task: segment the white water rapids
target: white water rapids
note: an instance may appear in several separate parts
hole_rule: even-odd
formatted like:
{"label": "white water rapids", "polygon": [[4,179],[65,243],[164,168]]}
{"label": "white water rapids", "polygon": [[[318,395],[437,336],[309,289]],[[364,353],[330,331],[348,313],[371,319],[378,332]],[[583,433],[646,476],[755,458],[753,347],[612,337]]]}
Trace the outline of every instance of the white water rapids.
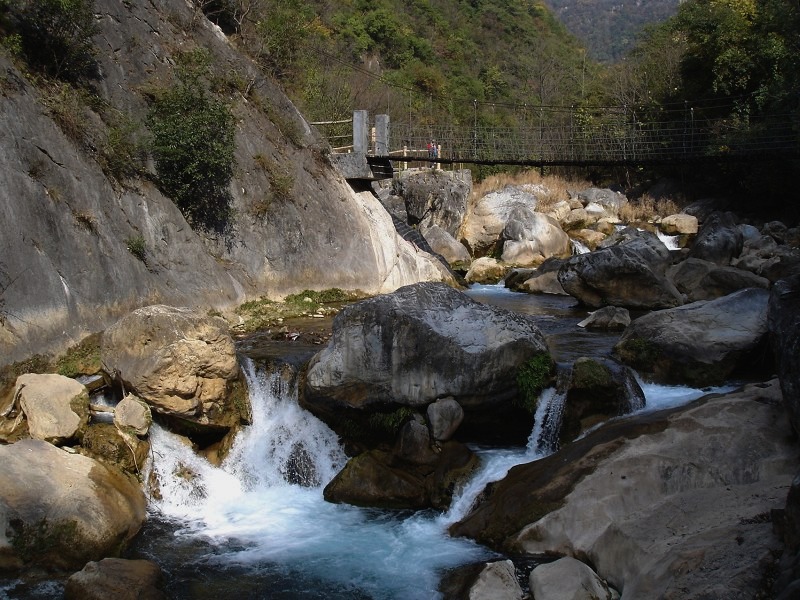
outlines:
{"label": "white water rapids", "polygon": [[[542,440],[563,399],[553,389],[543,393],[528,448],[480,450],[482,467],[455,498],[449,512],[393,513],[326,503],[321,490],[344,464],[345,456],[333,431],[297,405],[296,395],[279,376],[256,373],[249,362],[245,365],[253,408],[253,424],[240,433],[228,458],[218,469],[196,455],[179,438],[155,426],[151,433],[154,459],[152,469],[159,482],[160,499],[151,499],[151,519],[169,523],[174,529],[174,538],[166,547],[177,564],[164,570],[192,569],[184,581],[193,581],[207,572],[207,580],[192,589],[185,583],[178,589],[169,589],[173,598],[322,598],[429,599],[438,597],[437,587],[443,570],[492,557],[492,552],[467,540],[450,538],[446,527],[464,516],[486,483],[502,478],[512,466],[537,459],[552,451],[553,444]],[[648,408],[661,408],[660,397],[668,398],[667,405],[686,402],[703,394],[700,390],[648,387]],[[249,578],[260,581],[249,587],[242,583]],[[162,563],[170,561],[162,555],[155,558]],[[303,480],[311,485],[288,483]]]}

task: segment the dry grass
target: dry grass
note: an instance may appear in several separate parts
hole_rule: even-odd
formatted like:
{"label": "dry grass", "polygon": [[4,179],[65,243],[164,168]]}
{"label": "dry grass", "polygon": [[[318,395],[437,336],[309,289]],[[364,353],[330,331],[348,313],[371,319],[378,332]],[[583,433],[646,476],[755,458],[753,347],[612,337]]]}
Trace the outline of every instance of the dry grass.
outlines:
{"label": "dry grass", "polygon": [[626,205],[621,208],[619,216],[623,222],[628,223],[648,221],[656,217],[663,217],[675,214],[680,212],[680,208],[676,202],[671,199],[660,199],[656,200],[645,194],[641,198],[629,201]]}
{"label": "dry grass", "polygon": [[519,186],[527,184],[543,186],[547,191],[543,194],[536,194],[538,200],[537,211],[545,211],[555,203],[569,198],[568,190],[581,190],[592,186],[588,181],[577,179],[566,179],[553,175],[542,176],[537,170],[532,169],[521,173],[492,175],[474,185],[472,192],[472,199],[480,198],[489,193],[500,190],[509,185]]}

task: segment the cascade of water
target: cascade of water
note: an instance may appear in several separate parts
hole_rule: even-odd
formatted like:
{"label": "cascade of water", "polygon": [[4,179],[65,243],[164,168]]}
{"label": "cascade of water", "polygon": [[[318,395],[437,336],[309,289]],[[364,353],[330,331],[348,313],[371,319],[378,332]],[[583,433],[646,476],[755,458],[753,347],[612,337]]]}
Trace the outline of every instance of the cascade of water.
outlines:
{"label": "cascade of water", "polygon": [[659,228],[656,232],[658,237],[666,247],[670,250],[680,250],[679,241],[679,235],[671,236],[664,234]]}
{"label": "cascade of water", "polygon": [[556,451],[558,447],[559,439],[568,389],[572,373],[572,366],[559,365],[558,369],[556,386],[543,391],[538,403],[534,419],[534,427],[528,441],[528,445],[531,450],[541,456],[545,456]]}
{"label": "cascade of water", "polygon": [[572,254],[577,255],[586,253],[590,252],[590,248],[582,242],[575,239],[571,239],[572,249]]}

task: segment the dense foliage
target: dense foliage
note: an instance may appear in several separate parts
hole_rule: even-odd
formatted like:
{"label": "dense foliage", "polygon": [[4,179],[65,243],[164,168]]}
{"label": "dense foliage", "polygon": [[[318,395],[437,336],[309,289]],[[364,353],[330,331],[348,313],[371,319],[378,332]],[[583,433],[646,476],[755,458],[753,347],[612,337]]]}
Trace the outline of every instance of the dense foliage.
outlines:
{"label": "dense foliage", "polygon": [[177,70],[177,81],[175,85],[156,94],[148,118],[148,125],[152,133],[152,151],[161,188],[177,205],[192,225],[214,231],[223,231],[229,223],[231,197],[229,187],[234,165],[234,120],[229,107],[208,91],[202,81],[211,61],[207,53],[198,50],[180,55]]}
{"label": "dense foliage", "polygon": [[0,0],[0,17],[9,36],[6,42],[24,55],[29,65],[52,77],[74,81],[91,74],[95,67],[95,48],[91,37],[98,31],[94,18],[94,0]]}

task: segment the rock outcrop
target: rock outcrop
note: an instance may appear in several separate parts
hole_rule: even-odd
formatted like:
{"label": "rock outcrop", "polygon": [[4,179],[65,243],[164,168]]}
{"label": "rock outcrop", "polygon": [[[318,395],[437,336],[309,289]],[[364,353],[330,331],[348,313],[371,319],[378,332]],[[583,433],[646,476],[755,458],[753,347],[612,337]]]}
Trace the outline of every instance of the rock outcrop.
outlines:
{"label": "rock outcrop", "polygon": [[716,397],[708,397],[676,410],[611,422],[548,458],[512,469],[504,480],[492,485],[473,512],[450,530],[509,551],[536,554],[547,552],[576,557],[591,563],[599,575],[622,593],[623,600],[643,598],[679,598],[683,600],[706,598],[753,599],[782,544],[772,532],[769,512],[782,506],[795,471],[800,450],[787,436],[789,428],[781,403],[778,381],[746,387],[743,391]]}
{"label": "rock outcrop", "polygon": [[623,334],[613,351],[622,361],[639,371],[647,373],[656,380],[667,383],[686,383],[700,387],[719,384],[732,376],[757,378],[772,375],[772,366],[768,349],[767,305],[769,297],[768,290],[750,288],[710,301],[700,301],[672,309],[649,313],[633,321]]}
{"label": "rock outcrop", "polygon": [[18,569],[28,565],[36,565],[52,569],[79,569],[89,561],[116,555],[139,530],[145,520],[145,499],[141,488],[119,472],[85,456],[68,453],[48,443],[37,440],[23,440],[7,446],[0,446],[0,569]]}

